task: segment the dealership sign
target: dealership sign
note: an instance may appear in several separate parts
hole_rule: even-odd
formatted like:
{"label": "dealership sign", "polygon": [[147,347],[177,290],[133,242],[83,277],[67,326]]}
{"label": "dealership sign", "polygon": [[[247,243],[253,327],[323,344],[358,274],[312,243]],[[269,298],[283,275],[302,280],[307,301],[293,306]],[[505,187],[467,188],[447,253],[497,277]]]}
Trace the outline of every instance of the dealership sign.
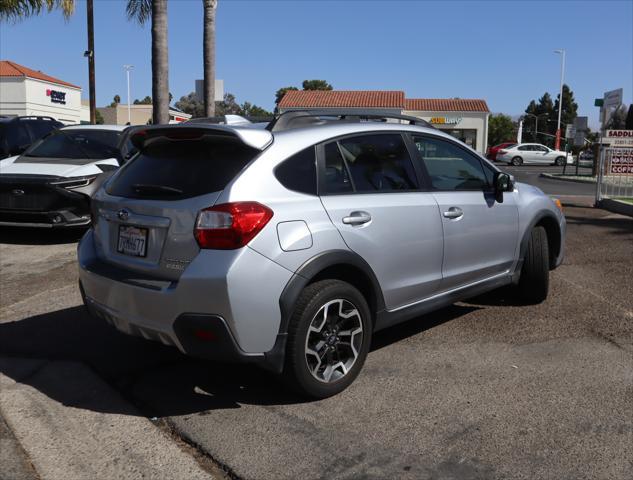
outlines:
{"label": "dealership sign", "polygon": [[461,117],[433,117],[429,120],[431,124],[442,125],[456,125],[460,123],[462,119]]}
{"label": "dealership sign", "polygon": [[603,143],[608,144],[612,147],[633,147],[633,130],[607,130],[602,140]]}
{"label": "dealership sign", "polygon": [[633,175],[633,148],[615,148],[611,150],[610,160],[607,172],[613,175]]}
{"label": "dealership sign", "polygon": [[59,91],[57,90],[47,89],[46,92],[46,96],[51,98],[51,103],[66,104],[66,92]]}

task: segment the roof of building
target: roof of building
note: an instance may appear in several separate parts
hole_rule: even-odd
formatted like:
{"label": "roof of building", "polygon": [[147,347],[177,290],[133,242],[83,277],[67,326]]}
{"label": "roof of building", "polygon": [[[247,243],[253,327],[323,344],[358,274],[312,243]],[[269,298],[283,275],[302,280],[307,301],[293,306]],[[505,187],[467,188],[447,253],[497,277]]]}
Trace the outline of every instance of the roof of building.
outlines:
{"label": "roof of building", "polygon": [[279,103],[279,108],[292,108],[297,107],[304,108],[311,108],[315,107],[324,108],[339,108],[343,107],[354,108],[392,108],[401,109],[404,104],[405,96],[403,91],[347,91],[341,90],[319,91],[301,90],[295,91],[291,90],[286,93]]}
{"label": "roof of building", "polygon": [[405,110],[412,111],[425,111],[429,112],[438,111],[454,111],[463,112],[467,111],[478,112],[489,112],[489,109],[485,101],[480,99],[461,99],[457,98],[451,99],[418,99],[405,99]]}
{"label": "roof of building", "polygon": [[455,111],[490,112],[485,100],[477,99],[406,99],[403,91],[378,91],[374,90],[362,91],[351,91],[337,90],[321,91],[289,90],[279,102],[279,108],[389,108],[413,111]]}
{"label": "roof of building", "polygon": [[0,60],[0,77],[25,77],[45,81],[79,89],[81,87],[61,80],[46,74],[40,71],[37,71],[8,60]]}

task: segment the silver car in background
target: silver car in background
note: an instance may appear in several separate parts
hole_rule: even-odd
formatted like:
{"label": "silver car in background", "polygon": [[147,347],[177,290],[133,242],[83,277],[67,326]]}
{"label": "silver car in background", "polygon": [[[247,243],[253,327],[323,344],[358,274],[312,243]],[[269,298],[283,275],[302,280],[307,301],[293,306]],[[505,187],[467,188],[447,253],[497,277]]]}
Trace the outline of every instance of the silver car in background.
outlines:
{"label": "silver car in background", "polygon": [[144,127],[131,136],[138,153],[104,184],[92,199],[93,225],[78,246],[81,293],[90,312],[123,332],[175,346],[186,354],[215,360],[251,362],[282,375],[289,385],[304,395],[321,398],[343,391],[358,375],[368,353],[373,333],[466,298],[510,284],[525,302],[541,302],[547,297],[549,272],[561,263],[564,253],[565,219],[558,205],[534,186],[519,184],[464,144],[413,117],[329,111],[323,112],[287,112],[266,127],[195,124]]}

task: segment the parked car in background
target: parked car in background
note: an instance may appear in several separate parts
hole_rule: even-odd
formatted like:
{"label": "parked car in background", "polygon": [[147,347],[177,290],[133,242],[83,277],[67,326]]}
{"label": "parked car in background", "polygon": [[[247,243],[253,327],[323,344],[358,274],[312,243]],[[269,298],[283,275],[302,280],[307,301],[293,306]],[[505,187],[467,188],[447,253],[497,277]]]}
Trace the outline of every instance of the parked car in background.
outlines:
{"label": "parked car in background", "polygon": [[497,159],[497,154],[500,149],[510,148],[511,146],[516,145],[516,142],[506,142],[493,146],[489,147],[486,156],[489,160],[496,161]]}
{"label": "parked car in background", "polygon": [[[373,333],[466,298],[506,285],[513,285],[521,300],[536,304],[547,297],[549,272],[561,263],[564,253],[565,219],[558,204],[534,186],[518,183],[463,143],[415,117],[331,110],[283,113],[265,129],[204,123],[148,126],[131,134],[138,153],[102,185],[92,198],[93,224],[78,246],[81,295],[90,313],[126,333],[174,346],[185,353],[209,359],[255,363],[283,376],[290,386],[307,396],[322,398],[341,392],[358,376],[370,348]],[[409,124],[385,122],[392,117]]]}
{"label": "parked car in background", "polygon": [[592,168],[594,164],[594,156],[593,152],[589,151],[581,151],[578,157],[578,162],[579,166]]}
{"label": "parked car in background", "polygon": [[569,164],[573,159],[572,155],[563,151],[553,150],[546,146],[541,144],[529,143],[522,143],[498,150],[497,155],[497,161],[507,163],[511,165],[518,166],[524,164],[543,164],[563,166],[567,160]]}
{"label": "parked car in background", "polygon": [[58,227],[83,226],[90,223],[90,197],[106,176],[118,168],[125,158],[121,143],[124,126],[84,125],[62,128],[35,142],[23,154],[0,160],[0,226]]}
{"label": "parked car in background", "polygon": [[35,141],[43,137],[52,131],[63,127],[65,125],[51,117],[43,116],[0,116],[0,160],[12,156],[21,154]]}

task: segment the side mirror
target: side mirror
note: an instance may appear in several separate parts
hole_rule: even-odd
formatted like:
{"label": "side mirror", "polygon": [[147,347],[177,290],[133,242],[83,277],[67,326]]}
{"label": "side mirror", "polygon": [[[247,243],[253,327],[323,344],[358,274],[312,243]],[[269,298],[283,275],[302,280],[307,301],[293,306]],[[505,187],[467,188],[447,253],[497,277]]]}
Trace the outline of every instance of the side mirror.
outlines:
{"label": "side mirror", "polygon": [[495,172],[493,181],[495,200],[499,203],[503,203],[503,192],[508,192],[513,191],[514,187],[513,183],[512,178],[509,174],[502,172]]}

